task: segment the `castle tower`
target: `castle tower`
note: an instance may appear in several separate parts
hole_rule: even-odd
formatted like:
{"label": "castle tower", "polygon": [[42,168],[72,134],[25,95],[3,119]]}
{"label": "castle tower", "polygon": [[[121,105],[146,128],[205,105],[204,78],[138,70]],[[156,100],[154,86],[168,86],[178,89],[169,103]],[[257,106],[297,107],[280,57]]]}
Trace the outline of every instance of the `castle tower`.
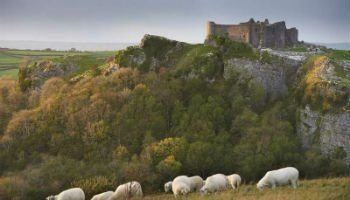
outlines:
{"label": "castle tower", "polygon": [[209,35],[214,34],[215,34],[215,23],[211,21],[208,21],[206,27],[207,34],[206,38],[210,37],[209,36]]}

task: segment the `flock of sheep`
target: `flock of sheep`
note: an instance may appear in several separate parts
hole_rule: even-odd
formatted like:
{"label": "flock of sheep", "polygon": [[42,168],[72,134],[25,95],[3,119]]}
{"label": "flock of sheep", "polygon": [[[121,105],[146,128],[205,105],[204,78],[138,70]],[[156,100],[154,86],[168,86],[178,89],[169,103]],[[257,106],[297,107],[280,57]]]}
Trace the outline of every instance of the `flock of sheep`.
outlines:
{"label": "flock of sheep", "polygon": [[[233,189],[237,189],[240,185],[241,181],[241,177],[237,174],[233,174],[228,176],[221,174],[215,174],[204,180],[199,176],[195,176],[189,177],[184,175],[176,177],[175,179],[164,184],[164,188],[165,192],[170,192],[171,190],[176,198],[180,195],[185,195],[191,192],[199,191],[203,195],[225,190],[230,187]],[[262,190],[266,187],[272,187],[273,189],[277,186],[290,184],[294,188],[298,187],[299,171],[293,167],[287,167],[276,170],[268,171],[264,176],[257,184],[257,189]],[[119,185],[115,191],[116,192],[110,191],[95,195],[91,200],[111,200],[140,199],[143,197],[142,187],[139,182],[134,181]],[[45,199],[49,200],[85,200],[85,194],[81,188],[73,188],[64,191],[55,196],[50,196]]]}

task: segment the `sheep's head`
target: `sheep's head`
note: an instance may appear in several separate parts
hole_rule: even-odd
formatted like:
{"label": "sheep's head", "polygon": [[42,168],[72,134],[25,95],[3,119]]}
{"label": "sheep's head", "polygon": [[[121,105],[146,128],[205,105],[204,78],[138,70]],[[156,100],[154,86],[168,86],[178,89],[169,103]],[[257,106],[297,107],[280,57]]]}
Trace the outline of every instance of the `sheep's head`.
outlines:
{"label": "sheep's head", "polygon": [[266,184],[263,183],[261,179],[257,184],[257,189],[260,189],[258,190],[263,191],[264,187],[266,187]]}
{"label": "sheep's head", "polygon": [[205,185],[200,189],[200,193],[203,197],[203,195],[207,195],[208,193],[208,189]]}
{"label": "sheep's head", "polygon": [[167,192],[169,192],[170,191],[172,186],[172,182],[168,182],[166,183],[165,183],[164,187],[164,191]]}
{"label": "sheep's head", "polygon": [[52,195],[47,197],[46,196],[46,200],[56,200],[56,196]]}

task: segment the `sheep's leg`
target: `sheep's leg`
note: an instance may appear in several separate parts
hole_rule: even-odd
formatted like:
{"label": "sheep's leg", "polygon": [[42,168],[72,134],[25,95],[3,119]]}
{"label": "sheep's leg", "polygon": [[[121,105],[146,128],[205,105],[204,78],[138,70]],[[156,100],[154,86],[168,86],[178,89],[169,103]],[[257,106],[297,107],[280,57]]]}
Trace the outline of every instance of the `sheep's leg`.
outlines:
{"label": "sheep's leg", "polygon": [[297,182],[298,181],[295,180],[291,181],[292,185],[292,186],[295,190],[297,187]]}
{"label": "sheep's leg", "polygon": [[274,183],[272,183],[272,189],[275,189],[276,188],[276,184]]}
{"label": "sheep's leg", "polygon": [[231,184],[231,185],[234,191],[236,188],[235,184]]}

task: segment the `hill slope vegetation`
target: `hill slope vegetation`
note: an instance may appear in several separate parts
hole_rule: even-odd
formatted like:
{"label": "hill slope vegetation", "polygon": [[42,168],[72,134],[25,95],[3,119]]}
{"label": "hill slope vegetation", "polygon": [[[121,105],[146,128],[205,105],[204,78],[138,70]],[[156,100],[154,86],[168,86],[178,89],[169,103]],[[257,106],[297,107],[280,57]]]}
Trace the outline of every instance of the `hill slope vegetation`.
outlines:
{"label": "hill slope vegetation", "polygon": [[[288,166],[293,166],[299,169],[302,177],[308,178],[345,175],[348,171],[345,161],[346,152],[341,148],[328,154],[322,154],[318,141],[314,141],[312,147],[306,149],[302,147],[303,140],[297,133],[298,120],[296,112],[299,105],[307,102],[307,98],[297,94],[305,88],[302,81],[299,89],[293,83],[284,94],[272,100],[266,97],[265,90],[257,80],[242,71],[231,71],[229,76],[224,76],[225,60],[230,59],[244,59],[254,63],[281,62],[267,55],[262,56],[245,44],[233,42],[223,38],[212,38],[216,41],[214,45],[197,44],[193,45],[175,41],[160,37],[146,35],[140,45],[116,52],[115,57],[89,66],[90,60],[66,58],[44,60],[19,69],[18,80],[0,77],[0,199],[41,199],[69,187],[82,187],[89,198],[94,194],[108,190],[114,190],[118,184],[131,180],[137,180],[141,183],[146,194],[160,192],[164,183],[180,174],[208,176],[214,173],[239,173],[246,182],[253,182],[262,177],[267,170]],[[84,70],[74,70],[76,65],[85,66]],[[331,107],[338,101],[328,101]],[[306,73],[300,72],[302,78]]]}

